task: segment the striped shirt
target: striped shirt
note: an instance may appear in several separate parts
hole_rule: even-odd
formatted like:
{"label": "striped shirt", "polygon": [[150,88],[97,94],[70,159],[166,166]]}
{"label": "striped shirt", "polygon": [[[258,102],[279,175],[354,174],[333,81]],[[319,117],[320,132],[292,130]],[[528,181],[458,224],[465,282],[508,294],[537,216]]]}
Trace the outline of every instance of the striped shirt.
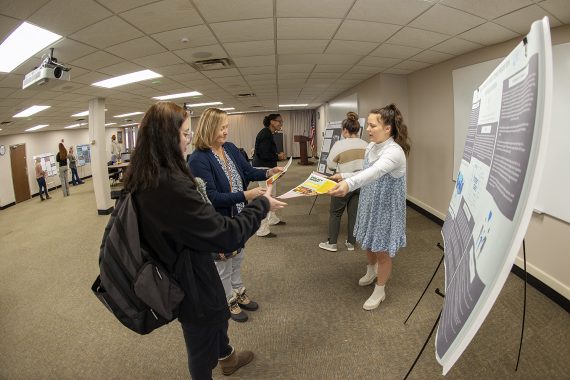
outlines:
{"label": "striped shirt", "polygon": [[365,153],[368,143],[359,138],[346,138],[335,143],[331,149],[327,158],[327,166],[331,169],[336,169],[336,172],[346,173],[350,173],[362,170],[363,166]]}

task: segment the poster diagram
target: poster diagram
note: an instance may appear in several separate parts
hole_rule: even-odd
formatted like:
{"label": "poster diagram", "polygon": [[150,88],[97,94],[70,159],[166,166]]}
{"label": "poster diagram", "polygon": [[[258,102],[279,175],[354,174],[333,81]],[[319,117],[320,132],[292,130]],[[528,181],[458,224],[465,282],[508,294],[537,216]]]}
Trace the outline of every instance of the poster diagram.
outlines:
{"label": "poster diagram", "polygon": [[78,166],[83,166],[91,162],[90,157],[90,147],[87,143],[83,145],[77,145],[76,150],[77,154]]}
{"label": "poster diagram", "polygon": [[545,152],[545,145],[548,122],[552,83],[552,57],[548,21],[544,19],[533,24],[529,34],[499,65],[474,93],[465,146],[455,187],[442,230],[445,252],[445,280],[446,296],[436,336],[436,357],[446,374],[463,352],[485,319],[507,278],[529,223],[537,193]]}
{"label": "poster diagram", "polygon": [[40,158],[40,163],[42,168],[46,173],[48,177],[54,176],[58,175],[57,162],[55,158],[55,153],[43,153],[33,157],[33,168],[35,165],[36,159]]}
{"label": "poster diagram", "polygon": [[[324,133],[323,140],[321,148],[321,152],[317,166],[317,172],[327,175],[331,175],[334,174],[332,170],[327,167],[327,159],[330,151],[334,144],[340,140],[345,138],[342,135],[342,121],[332,121],[334,122],[329,122]],[[362,132],[366,122],[364,118],[359,118],[359,122],[361,127],[359,133],[359,137],[362,137]]]}

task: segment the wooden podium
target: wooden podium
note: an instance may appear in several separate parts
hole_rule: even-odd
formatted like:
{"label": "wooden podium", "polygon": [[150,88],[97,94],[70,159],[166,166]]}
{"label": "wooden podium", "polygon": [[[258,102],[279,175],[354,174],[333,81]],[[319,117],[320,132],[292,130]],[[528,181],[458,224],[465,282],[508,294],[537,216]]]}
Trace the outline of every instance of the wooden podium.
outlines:
{"label": "wooden podium", "polygon": [[307,148],[307,142],[310,141],[310,138],[306,136],[302,135],[295,135],[294,138],[294,142],[298,142],[300,147],[300,162],[297,163],[300,165],[313,165],[314,163],[310,161],[308,161]]}

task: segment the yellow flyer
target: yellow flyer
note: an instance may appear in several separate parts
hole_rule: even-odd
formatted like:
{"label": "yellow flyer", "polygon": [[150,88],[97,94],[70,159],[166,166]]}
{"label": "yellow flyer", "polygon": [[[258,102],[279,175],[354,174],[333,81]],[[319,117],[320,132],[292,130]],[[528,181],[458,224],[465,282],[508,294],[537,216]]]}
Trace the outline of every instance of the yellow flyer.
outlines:
{"label": "yellow flyer", "polygon": [[276,197],[280,199],[285,199],[303,196],[315,196],[321,194],[326,194],[330,190],[338,184],[317,172],[312,172],[306,180],[301,184],[284,194]]}

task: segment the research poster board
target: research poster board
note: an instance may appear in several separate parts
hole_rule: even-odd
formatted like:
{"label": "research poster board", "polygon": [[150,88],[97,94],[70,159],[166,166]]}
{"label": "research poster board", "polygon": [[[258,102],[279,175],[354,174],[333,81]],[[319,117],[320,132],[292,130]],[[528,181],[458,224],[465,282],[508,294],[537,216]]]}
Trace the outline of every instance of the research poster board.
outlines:
{"label": "research poster board", "polygon": [[436,357],[446,374],[464,351],[488,314],[508,276],[527,229],[538,192],[546,151],[552,92],[552,54],[548,21],[546,18],[532,24],[530,33],[498,66],[474,93],[465,146],[455,187],[442,230],[445,249],[445,281],[446,295],[436,337]]}
{"label": "research poster board", "polygon": [[40,163],[42,168],[46,173],[48,177],[54,176],[58,175],[57,162],[54,153],[43,153],[32,157],[34,161],[33,167],[35,168],[36,159],[40,158]]}
{"label": "research poster board", "polygon": [[[327,159],[330,151],[334,144],[344,138],[342,135],[342,121],[332,121],[334,122],[329,122],[325,130],[321,147],[321,152],[317,166],[317,172],[322,173],[320,174],[330,175],[334,174],[334,170],[327,167]],[[359,138],[361,138],[364,125],[365,125],[365,118],[359,118],[360,127],[359,134]]]}
{"label": "research poster board", "polygon": [[90,155],[90,145],[86,144],[82,145],[77,145],[76,147],[78,166],[83,166],[91,162]]}

